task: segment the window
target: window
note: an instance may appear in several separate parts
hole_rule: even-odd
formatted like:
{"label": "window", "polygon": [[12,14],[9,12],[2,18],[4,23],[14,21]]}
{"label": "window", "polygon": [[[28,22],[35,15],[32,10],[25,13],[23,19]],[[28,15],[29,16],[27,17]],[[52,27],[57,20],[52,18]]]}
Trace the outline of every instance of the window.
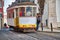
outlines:
{"label": "window", "polygon": [[2,14],[0,14],[0,17],[2,17]]}
{"label": "window", "polygon": [[23,2],[33,2],[33,4],[35,0],[16,0],[18,3]]}
{"label": "window", "polygon": [[18,0],[16,0],[16,1],[17,1]]}
{"label": "window", "polygon": [[25,9],[26,8],[22,7],[21,6],[19,14],[21,16],[19,17],[24,16],[25,16]]}
{"label": "window", "polygon": [[46,26],[48,26],[48,19],[46,19]]}
{"label": "window", "polygon": [[30,2],[30,0],[21,0],[21,2]]}
{"label": "window", "polygon": [[21,2],[26,2],[26,0],[21,0]]}
{"label": "window", "polygon": [[11,13],[11,18],[14,18],[14,13],[15,12]]}
{"label": "window", "polygon": [[33,7],[33,16],[36,16],[36,7]]}
{"label": "window", "polygon": [[10,13],[8,14],[9,18],[11,18],[11,14]]}
{"label": "window", "polygon": [[14,11],[13,13],[13,19],[14,17]]}
{"label": "window", "polygon": [[35,0],[31,0],[29,1],[34,3]]}
{"label": "window", "polygon": [[32,16],[32,8],[31,7],[27,7],[26,10],[26,16]]}
{"label": "window", "polygon": [[20,3],[20,0],[18,0],[18,3]]}
{"label": "window", "polygon": [[28,2],[30,2],[30,0],[25,0]]}
{"label": "window", "polygon": [[8,18],[14,18],[14,13],[8,13],[7,17],[8,15]]}
{"label": "window", "polygon": [[0,7],[2,7],[2,4],[0,0]]}

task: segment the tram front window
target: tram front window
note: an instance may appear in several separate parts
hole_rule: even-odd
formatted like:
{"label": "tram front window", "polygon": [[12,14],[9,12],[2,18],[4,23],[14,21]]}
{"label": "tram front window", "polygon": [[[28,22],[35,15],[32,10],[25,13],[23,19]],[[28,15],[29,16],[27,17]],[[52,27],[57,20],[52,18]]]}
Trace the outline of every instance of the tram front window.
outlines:
{"label": "tram front window", "polygon": [[33,16],[36,16],[36,7],[33,7]]}
{"label": "tram front window", "polygon": [[26,10],[26,16],[32,16],[32,8],[31,7],[27,7]]}
{"label": "tram front window", "polygon": [[23,7],[20,8],[20,14],[19,12],[20,17],[25,16],[25,8]]}
{"label": "tram front window", "polygon": [[[19,13],[20,17],[29,17],[36,16],[36,7],[21,7]],[[25,10],[25,8],[26,8],[26,9]]]}

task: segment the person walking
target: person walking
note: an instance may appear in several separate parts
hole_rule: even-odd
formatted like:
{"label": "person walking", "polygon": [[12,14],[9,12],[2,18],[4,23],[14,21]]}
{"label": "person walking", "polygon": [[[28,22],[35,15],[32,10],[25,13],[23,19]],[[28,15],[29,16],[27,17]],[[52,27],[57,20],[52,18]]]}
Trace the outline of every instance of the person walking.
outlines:
{"label": "person walking", "polygon": [[41,22],[41,17],[40,13],[37,13],[37,23],[36,32],[38,30],[40,22]]}
{"label": "person walking", "polygon": [[5,30],[9,30],[9,27],[5,22],[4,25]]}
{"label": "person walking", "polygon": [[6,25],[8,24],[4,23],[4,27],[8,26]]}

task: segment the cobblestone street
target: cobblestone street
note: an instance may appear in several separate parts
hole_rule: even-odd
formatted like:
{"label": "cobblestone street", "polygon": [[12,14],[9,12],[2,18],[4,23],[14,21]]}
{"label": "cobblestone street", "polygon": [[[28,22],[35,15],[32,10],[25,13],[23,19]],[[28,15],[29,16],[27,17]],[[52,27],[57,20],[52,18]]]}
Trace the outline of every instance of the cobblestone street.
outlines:
{"label": "cobblestone street", "polygon": [[[56,36],[47,35],[46,32],[44,35],[44,32],[40,32],[32,33],[23,33],[10,31],[0,31],[0,40],[60,40],[60,38]],[[49,33],[48,32],[48,34],[49,34]]]}

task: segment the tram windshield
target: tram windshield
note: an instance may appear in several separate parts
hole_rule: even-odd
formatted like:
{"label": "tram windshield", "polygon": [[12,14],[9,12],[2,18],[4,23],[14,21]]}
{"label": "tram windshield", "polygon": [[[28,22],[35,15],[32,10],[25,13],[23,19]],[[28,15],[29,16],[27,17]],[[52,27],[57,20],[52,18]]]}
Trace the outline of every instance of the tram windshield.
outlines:
{"label": "tram windshield", "polygon": [[20,18],[21,17],[26,16],[27,17],[28,16],[29,17],[37,15],[36,14],[36,7],[21,7],[19,13]]}
{"label": "tram windshield", "polygon": [[32,16],[32,8],[31,7],[27,7],[26,10],[26,16]]}
{"label": "tram windshield", "polygon": [[19,16],[22,17],[20,16],[25,16],[25,9],[26,8],[22,7],[21,6]]}

